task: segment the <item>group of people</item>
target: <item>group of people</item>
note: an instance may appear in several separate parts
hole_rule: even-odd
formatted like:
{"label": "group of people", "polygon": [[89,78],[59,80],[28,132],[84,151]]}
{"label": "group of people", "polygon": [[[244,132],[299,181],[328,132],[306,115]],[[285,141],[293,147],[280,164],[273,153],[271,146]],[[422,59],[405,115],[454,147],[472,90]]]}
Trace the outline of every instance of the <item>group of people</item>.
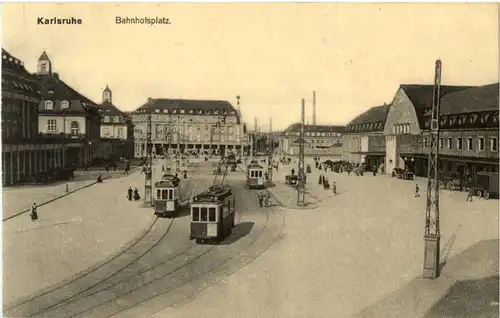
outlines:
{"label": "group of people", "polygon": [[131,185],[128,189],[127,193],[127,197],[129,201],[133,201],[132,200],[136,201],[140,200],[141,197],[140,197],[138,189],[135,186],[133,190]]}

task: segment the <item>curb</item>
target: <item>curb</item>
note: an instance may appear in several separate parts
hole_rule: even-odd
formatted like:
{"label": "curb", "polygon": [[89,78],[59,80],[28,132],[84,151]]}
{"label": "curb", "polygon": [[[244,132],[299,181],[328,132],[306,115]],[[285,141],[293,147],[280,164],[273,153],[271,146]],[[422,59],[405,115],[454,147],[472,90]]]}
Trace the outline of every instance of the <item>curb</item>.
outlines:
{"label": "curb", "polygon": [[123,254],[126,250],[130,248],[142,240],[151,230],[159,218],[154,216],[148,225],[146,229],[142,230],[133,238],[124,244],[115,252],[111,254],[102,260],[98,261],[87,268],[64,279],[49,286],[43,288],[28,296],[23,297],[16,300],[9,304],[8,305],[4,304],[3,312],[14,308],[22,304],[42,295],[58,289],[70,282],[78,279],[95,271],[101,267],[109,263]]}
{"label": "curb", "polygon": [[[95,181],[91,183],[81,187],[75,189],[67,193],[62,194],[64,195],[57,196],[54,198],[42,203],[42,204],[37,205],[37,208],[48,204],[65,197],[76,192],[80,190],[82,190],[98,183]],[[2,222],[4,222],[11,219],[31,211],[31,208],[27,209],[15,214],[3,219]],[[103,177],[103,181],[112,178],[112,176],[106,176],[108,177]]]}

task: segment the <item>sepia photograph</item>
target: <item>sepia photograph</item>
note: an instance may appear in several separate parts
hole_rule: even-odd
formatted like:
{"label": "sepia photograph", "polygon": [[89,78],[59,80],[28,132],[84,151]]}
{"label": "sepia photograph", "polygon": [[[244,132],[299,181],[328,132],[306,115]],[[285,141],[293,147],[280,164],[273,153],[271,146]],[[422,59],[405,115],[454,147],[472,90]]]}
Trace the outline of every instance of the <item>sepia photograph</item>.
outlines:
{"label": "sepia photograph", "polygon": [[493,318],[499,316],[499,3],[48,3],[2,3],[1,129],[2,137],[2,317],[261,318]]}

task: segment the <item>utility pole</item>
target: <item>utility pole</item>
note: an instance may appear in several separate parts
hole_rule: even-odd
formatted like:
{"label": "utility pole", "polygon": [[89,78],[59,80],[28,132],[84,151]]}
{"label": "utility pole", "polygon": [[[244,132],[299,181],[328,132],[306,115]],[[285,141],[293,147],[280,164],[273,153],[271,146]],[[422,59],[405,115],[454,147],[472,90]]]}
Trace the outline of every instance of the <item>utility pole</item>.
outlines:
{"label": "utility pole", "polygon": [[146,162],[144,171],[145,175],[145,182],[144,203],[144,207],[151,207],[153,203],[152,196],[152,113],[151,106],[152,102],[151,97],[148,101],[149,106],[147,118],[146,137]]}
{"label": "utility pole", "polygon": [[243,156],[243,124],[241,111],[240,104],[240,96],[238,95],[236,96],[237,100],[237,104],[238,118],[239,129],[240,133],[239,135],[240,145],[240,158],[244,157]]}
{"label": "utility pole", "polygon": [[268,171],[269,183],[272,184],[273,176],[273,156],[272,137],[271,139],[272,133],[272,119],[270,116],[269,121],[269,126],[268,145],[269,149],[268,150]]}
{"label": "utility pole", "polygon": [[299,142],[299,150],[298,173],[298,179],[299,177],[297,188],[297,205],[301,206],[305,205],[305,185],[306,179],[305,181],[304,162],[304,132],[305,110],[305,101],[306,100],[302,99],[301,112],[301,124]]}
{"label": "utility pole", "polygon": [[431,142],[428,160],[428,171],[427,194],[426,210],[424,239],[425,243],[423,275],[424,278],[435,279],[439,276],[440,240],[439,207],[438,167],[439,159],[439,125],[440,103],[441,96],[440,92],[441,80],[441,60],[437,60],[435,64],[435,76],[430,133],[430,138]]}
{"label": "utility pole", "polygon": [[317,92],[313,91],[313,113],[312,123],[315,127],[316,123],[316,93]]}

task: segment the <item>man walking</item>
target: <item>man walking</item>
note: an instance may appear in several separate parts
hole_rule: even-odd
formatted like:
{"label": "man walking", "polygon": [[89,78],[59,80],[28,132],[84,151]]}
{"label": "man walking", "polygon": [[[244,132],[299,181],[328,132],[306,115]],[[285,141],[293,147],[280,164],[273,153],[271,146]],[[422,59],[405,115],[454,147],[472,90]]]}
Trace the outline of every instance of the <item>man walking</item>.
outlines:
{"label": "man walking", "polygon": [[419,192],[419,188],[418,184],[416,184],[415,191],[415,198],[419,198],[420,196]]}

